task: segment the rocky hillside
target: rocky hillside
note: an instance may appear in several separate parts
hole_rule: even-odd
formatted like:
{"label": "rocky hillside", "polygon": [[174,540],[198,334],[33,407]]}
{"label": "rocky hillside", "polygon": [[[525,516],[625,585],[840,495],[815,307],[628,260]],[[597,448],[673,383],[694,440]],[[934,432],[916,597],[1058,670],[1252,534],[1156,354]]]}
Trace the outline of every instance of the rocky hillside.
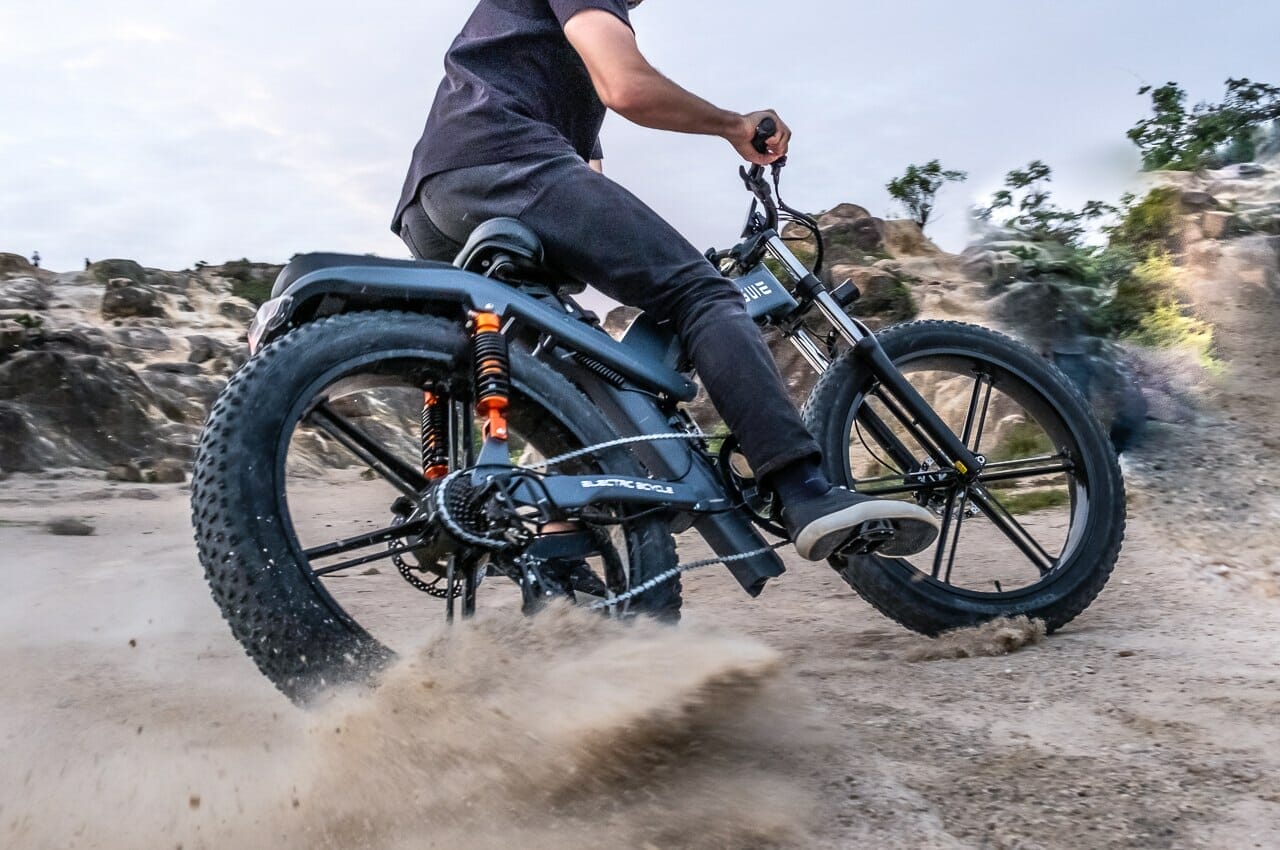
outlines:
{"label": "rocky hillside", "polygon": [[243,262],[179,272],[146,269],[129,260],[107,260],[75,273],[56,273],[37,268],[14,254],[0,254],[0,472],[30,472],[63,467],[97,468],[123,480],[180,480],[192,453],[207,408],[246,355],[244,338],[255,307],[244,296],[269,286],[279,268]]}
{"label": "rocky hillside", "polygon": [[[1275,359],[1260,356],[1244,327],[1260,315],[1271,317],[1280,283],[1280,166],[1253,164],[1200,174],[1154,174],[1157,208],[1140,212],[1159,219],[1171,261],[1170,278],[1199,318],[1172,317],[1182,336],[1162,341],[1163,325],[1139,338],[1099,332],[1100,291],[1081,282],[1077,256],[1010,231],[990,229],[960,255],[941,251],[912,221],[880,220],[854,204],[843,204],[818,216],[827,247],[826,275],[834,284],[852,278],[864,293],[852,311],[874,327],[916,318],[954,319],[996,326],[1018,335],[1056,362],[1087,391],[1118,445],[1128,446],[1149,419],[1178,424],[1195,424],[1212,392],[1212,377],[1224,368],[1275,372]],[[129,260],[104,260],[79,273],[56,273],[34,267],[17,255],[0,254],[0,474],[80,467],[128,480],[180,480],[208,407],[246,355],[244,330],[279,268],[245,261],[176,272],[146,269]],[[798,402],[807,395],[814,376],[787,343],[774,343],[781,364]],[[1200,322],[1224,332],[1194,351],[1181,344],[1194,335],[1176,322]],[[319,443],[303,447],[316,464],[338,463],[338,457]],[[703,400],[694,411],[704,428],[716,428],[715,412]],[[607,318],[610,331],[621,331],[631,313],[622,307]],[[793,243],[801,256],[811,256],[815,246],[801,239]],[[1248,309],[1238,306],[1242,288],[1255,293]],[[373,417],[399,427],[391,410]]]}

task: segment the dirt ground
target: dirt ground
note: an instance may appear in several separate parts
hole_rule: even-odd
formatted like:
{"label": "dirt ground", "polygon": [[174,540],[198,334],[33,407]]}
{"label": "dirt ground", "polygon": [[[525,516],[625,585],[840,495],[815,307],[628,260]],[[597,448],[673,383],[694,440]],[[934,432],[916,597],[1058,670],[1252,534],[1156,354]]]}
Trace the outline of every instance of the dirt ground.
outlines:
{"label": "dirt ground", "polygon": [[[1092,609],[1060,633],[1040,641],[1032,629],[936,644],[905,632],[869,609],[827,567],[789,559],[790,571],[754,603],[718,568],[687,577],[686,623],[679,630],[625,634],[566,618],[546,626],[511,625],[492,609],[458,641],[423,626],[427,648],[377,697],[308,715],[289,706],[254,669],[219,618],[194,560],[184,488],[16,477],[0,490],[0,740],[0,847],[256,847],[706,846],[1001,848],[1280,847],[1280,662],[1276,600],[1168,543],[1170,500],[1137,492],[1130,537],[1114,579]],[[39,524],[55,514],[90,518],[95,536],[52,537]],[[1013,654],[957,658],[953,655],[1029,642]],[[686,538],[682,552],[698,557],[701,544]]]}
{"label": "dirt ground", "polygon": [[[1130,534],[1112,581],[1090,610],[1053,637],[1018,624],[931,641],[905,632],[867,607],[829,568],[788,558],[789,572],[753,602],[718,567],[686,577],[686,621],[677,629],[627,628],[565,610],[524,621],[498,603],[509,590],[484,585],[480,618],[444,634],[438,605],[405,607],[398,622],[413,644],[376,694],[351,696],[311,713],[294,709],[259,675],[221,620],[200,575],[189,528],[186,487],[112,484],[87,476],[9,478],[0,485],[0,842],[3,848],[522,848],[1220,848],[1280,848],[1280,554],[1274,423],[1280,408],[1280,312],[1267,289],[1246,287],[1219,298],[1215,315],[1231,365],[1196,424],[1155,429],[1125,464],[1130,484]],[[93,536],[52,536],[42,523],[66,515],[91,521]],[[699,540],[680,541],[685,559],[706,555]]]}

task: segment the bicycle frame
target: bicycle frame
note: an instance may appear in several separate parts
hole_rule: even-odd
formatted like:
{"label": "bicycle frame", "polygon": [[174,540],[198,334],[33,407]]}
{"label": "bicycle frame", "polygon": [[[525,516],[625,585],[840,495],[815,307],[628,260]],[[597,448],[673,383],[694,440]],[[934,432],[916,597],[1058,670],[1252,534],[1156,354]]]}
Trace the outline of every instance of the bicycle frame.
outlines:
{"label": "bicycle frame", "polygon": [[[581,389],[621,437],[692,434],[692,423],[679,411],[679,403],[693,400],[697,387],[679,371],[680,349],[673,333],[645,316],[638,317],[619,342],[588,321],[572,300],[543,287],[503,283],[444,264],[329,255],[308,255],[288,277],[283,272],[271,299],[261,306],[249,333],[253,351],[291,327],[336,312],[397,307],[444,315],[481,311],[499,315],[504,334],[531,333],[540,339],[533,353]],[[779,327],[817,372],[830,367],[829,356],[799,321],[814,307],[863,360],[881,395],[891,398],[894,417],[927,448],[936,463],[967,483],[977,478],[986,460],[968,449],[894,366],[868,327],[848,316],[823,283],[794,256],[774,229],[756,226],[752,250],[773,257],[794,281],[790,291],[761,262],[735,281],[754,320]],[[764,542],[746,509],[734,505],[707,453],[685,438],[634,443],[630,449],[652,477],[645,479],[617,476],[546,476],[541,487],[515,490],[528,505],[549,501],[559,510],[577,510],[599,501],[671,509],[675,531],[693,526],[719,556],[764,549]],[[754,596],[785,569],[775,552],[765,552],[727,565],[744,589]],[[884,424],[868,412],[867,428],[905,470],[918,470],[919,463]],[[491,476],[494,463],[511,464],[507,447],[485,444],[479,459]]]}

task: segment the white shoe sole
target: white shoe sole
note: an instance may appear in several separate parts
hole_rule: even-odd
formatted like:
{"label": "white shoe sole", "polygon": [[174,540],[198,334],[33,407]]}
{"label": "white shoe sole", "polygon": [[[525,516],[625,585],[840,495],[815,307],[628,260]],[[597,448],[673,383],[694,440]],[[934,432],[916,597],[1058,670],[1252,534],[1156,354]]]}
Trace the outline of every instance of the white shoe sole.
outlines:
{"label": "white shoe sole", "polygon": [[[908,557],[925,549],[935,540],[941,525],[933,514],[919,505],[893,500],[873,500],[860,503],[814,520],[797,534],[794,547],[802,557],[812,561],[824,560],[846,543],[851,535],[865,523],[875,521],[888,521],[902,538],[902,543],[910,542],[907,547],[893,546],[897,538],[886,546],[895,554],[883,553],[890,557]],[[909,529],[903,526],[916,526]]]}

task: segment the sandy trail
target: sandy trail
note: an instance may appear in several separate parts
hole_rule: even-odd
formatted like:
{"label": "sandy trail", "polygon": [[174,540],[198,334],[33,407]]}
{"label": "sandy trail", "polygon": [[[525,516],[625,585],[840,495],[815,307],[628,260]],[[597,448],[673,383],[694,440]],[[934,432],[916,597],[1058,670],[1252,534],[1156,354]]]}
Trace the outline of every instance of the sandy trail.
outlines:
{"label": "sandy trail", "polygon": [[[789,560],[790,571],[754,603],[718,568],[689,576],[684,627],[625,634],[560,614],[533,625],[504,621],[494,610],[452,641],[437,639],[377,697],[302,715],[275,693],[234,643],[208,596],[192,551],[182,488],[16,478],[0,491],[0,668],[6,673],[0,695],[0,847],[45,847],[595,847],[608,843],[639,847],[1280,847],[1280,669],[1274,600],[1240,589],[1171,547],[1141,506],[1169,501],[1139,493],[1131,538],[1111,585],[1091,610],[1061,633],[1006,656],[917,661],[944,651],[880,618],[824,566]],[[93,517],[96,537],[51,537],[35,524],[54,514]],[[683,552],[700,556],[700,543],[686,538]]]}

